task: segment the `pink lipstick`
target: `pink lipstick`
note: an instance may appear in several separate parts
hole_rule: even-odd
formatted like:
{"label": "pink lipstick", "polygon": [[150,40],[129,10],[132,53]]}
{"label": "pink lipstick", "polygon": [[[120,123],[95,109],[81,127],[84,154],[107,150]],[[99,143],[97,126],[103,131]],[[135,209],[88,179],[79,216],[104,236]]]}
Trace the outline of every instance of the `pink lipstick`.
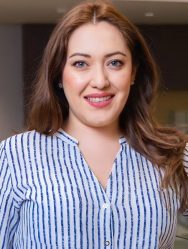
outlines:
{"label": "pink lipstick", "polygon": [[92,106],[100,108],[108,106],[112,101],[112,100],[114,96],[114,94],[106,93],[95,93],[87,95],[83,98],[85,98],[87,102],[88,103]]}

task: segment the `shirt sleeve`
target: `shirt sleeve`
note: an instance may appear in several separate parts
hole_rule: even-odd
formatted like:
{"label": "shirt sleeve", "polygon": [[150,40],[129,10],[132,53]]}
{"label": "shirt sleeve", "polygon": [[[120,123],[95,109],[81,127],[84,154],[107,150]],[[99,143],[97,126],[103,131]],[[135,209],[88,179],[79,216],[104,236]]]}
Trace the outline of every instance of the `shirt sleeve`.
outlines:
{"label": "shirt sleeve", "polygon": [[188,176],[188,143],[187,143],[184,151],[183,162],[185,169],[185,170]]}
{"label": "shirt sleeve", "polygon": [[19,210],[16,204],[16,202],[14,196],[14,190],[12,184],[10,168],[7,160],[6,153],[4,149],[4,142],[3,142],[1,143],[0,144],[0,248],[3,249],[9,249],[13,248],[12,245],[15,231],[17,227],[19,215]]}

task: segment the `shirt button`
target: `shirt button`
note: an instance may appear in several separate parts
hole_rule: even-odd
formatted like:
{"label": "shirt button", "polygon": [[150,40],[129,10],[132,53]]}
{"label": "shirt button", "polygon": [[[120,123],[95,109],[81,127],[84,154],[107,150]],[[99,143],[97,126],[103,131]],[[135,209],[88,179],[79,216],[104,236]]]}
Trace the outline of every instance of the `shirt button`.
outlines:
{"label": "shirt button", "polygon": [[105,242],[105,246],[109,246],[110,245],[110,241],[106,240]]}
{"label": "shirt button", "polygon": [[105,209],[109,207],[111,205],[107,203],[104,203],[102,206],[103,209]]}

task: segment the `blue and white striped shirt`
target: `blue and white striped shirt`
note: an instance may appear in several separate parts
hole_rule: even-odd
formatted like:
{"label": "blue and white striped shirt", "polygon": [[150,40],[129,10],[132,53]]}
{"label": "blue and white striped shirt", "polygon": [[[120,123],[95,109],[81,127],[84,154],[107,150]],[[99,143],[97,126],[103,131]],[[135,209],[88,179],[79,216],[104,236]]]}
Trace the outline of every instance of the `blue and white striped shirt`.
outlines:
{"label": "blue and white striped shirt", "polygon": [[[114,162],[111,174],[108,179],[107,188],[104,190],[100,183],[85,161],[79,149],[77,140],[60,129],[55,135],[49,136],[43,135],[34,131],[28,132],[11,137],[1,143],[0,154],[0,248],[29,249],[48,249],[52,248],[67,249],[102,249],[106,248],[117,249],[142,249],[173,248],[176,231],[176,216],[179,205],[179,200],[174,190],[170,188],[165,191],[159,191],[160,179],[159,171],[147,159],[130,147],[125,138],[119,138],[121,148]],[[188,151],[185,151],[185,166],[188,170]]]}

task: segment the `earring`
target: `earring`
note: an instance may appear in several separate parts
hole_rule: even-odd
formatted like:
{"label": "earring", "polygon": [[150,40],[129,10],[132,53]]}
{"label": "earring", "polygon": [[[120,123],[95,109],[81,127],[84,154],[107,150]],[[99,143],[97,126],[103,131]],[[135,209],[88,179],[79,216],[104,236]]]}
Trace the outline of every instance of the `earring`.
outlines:
{"label": "earring", "polygon": [[132,80],[131,85],[134,85],[136,83],[133,81]]}
{"label": "earring", "polygon": [[63,88],[63,84],[62,83],[58,83],[58,86],[61,90]]}

